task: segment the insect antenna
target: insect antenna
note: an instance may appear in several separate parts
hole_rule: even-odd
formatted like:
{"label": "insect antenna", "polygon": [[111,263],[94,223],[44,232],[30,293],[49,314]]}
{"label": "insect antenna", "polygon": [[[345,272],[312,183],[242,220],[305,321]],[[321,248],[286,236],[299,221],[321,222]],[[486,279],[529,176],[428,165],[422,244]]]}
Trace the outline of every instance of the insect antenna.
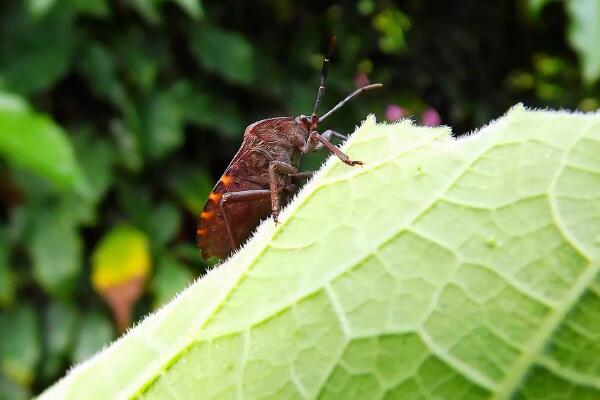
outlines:
{"label": "insect antenna", "polygon": [[334,50],[336,43],[336,36],[333,36],[330,42],[327,54],[324,59],[321,72],[320,83],[313,111],[312,116],[316,116],[318,109],[320,105],[325,92],[325,86],[327,78],[329,62]]}
{"label": "insect antenna", "polygon": [[349,95],[335,106],[329,111],[317,120],[320,122],[327,118],[329,116],[343,106],[348,102],[354,97],[367,90],[383,87],[383,84],[379,83],[367,85],[356,90]]}

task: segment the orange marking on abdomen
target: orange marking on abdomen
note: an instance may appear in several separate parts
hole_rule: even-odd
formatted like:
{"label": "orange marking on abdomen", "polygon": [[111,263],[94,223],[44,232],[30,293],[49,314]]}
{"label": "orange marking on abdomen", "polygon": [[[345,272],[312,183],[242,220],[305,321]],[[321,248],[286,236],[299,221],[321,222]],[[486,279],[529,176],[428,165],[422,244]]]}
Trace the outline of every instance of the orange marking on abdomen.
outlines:
{"label": "orange marking on abdomen", "polygon": [[222,194],[220,193],[211,192],[208,197],[208,200],[215,202],[213,203],[218,203],[220,200],[222,196]]}
{"label": "orange marking on abdomen", "polygon": [[197,235],[202,237],[207,235],[208,232],[206,228],[200,228],[198,229],[197,230]]}
{"label": "orange marking on abdomen", "polygon": [[228,175],[223,175],[220,180],[220,182],[221,182],[226,186],[231,185],[229,184],[233,183],[234,179],[232,176]]}
{"label": "orange marking on abdomen", "polygon": [[201,219],[210,220],[214,218],[215,217],[215,213],[212,211],[202,211],[200,215],[200,217]]}

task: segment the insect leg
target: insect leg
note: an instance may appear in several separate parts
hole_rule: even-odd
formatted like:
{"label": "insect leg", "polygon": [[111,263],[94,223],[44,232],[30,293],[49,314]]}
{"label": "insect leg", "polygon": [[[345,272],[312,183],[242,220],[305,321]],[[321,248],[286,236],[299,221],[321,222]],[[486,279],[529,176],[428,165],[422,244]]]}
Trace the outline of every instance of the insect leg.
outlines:
{"label": "insect leg", "polygon": [[278,221],[278,218],[280,210],[280,196],[277,179],[277,174],[293,175],[297,173],[297,169],[293,166],[287,163],[280,161],[271,161],[268,168],[271,198],[272,213],[274,220],[277,225]]}
{"label": "insect leg", "polygon": [[315,150],[318,143],[317,136],[320,134],[316,131],[312,131],[309,135],[308,139],[304,145],[301,149],[302,154],[307,154]]}
{"label": "insect leg", "polygon": [[301,171],[303,172],[299,172],[292,174],[290,174],[291,177],[295,179],[307,179],[311,178],[314,174],[314,171]]}
{"label": "insect leg", "polygon": [[340,160],[346,164],[351,166],[358,165],[363,165],[362,161],[349,160],[351,159],[337,147],[330,142],[327,138],[320,134],[316,131],[312,131],[309,136],[307,143],[302,150],[302,153],[305,154],[315,149],[317,145],[317,142],[327,149],[332,153],[337,156]]}
{"label": "insect leg", "polygon": [[[330,141],[332,136],[342,140],[345,141],[348,139],[348,136],[339,133],[332,130],[327,130],[321,134],[320,135],[325,139],[329,141]],[[323,148],[324,147],[322,143],[318,143],[315,147],[315,150],[319,150]]]}
{"label": "insect leg", "polygon": [[327,130],[320,135],[328,140],[332,137],[332,136],[342,140],[345,141],[348,139],[348,136],[332,130],[329,129]]}
{"label": "insect leg", "polygon": [[258,189],[254,190],[248,190],[237,192],[224,193],[219,203],[220,210],[223,216],[230,241],[233,249],[237,248],[237,244],[235,240],[226,208],[226,204],[238,203],[242,202],[258,200],[269,198],[271,191],[267,189]]}

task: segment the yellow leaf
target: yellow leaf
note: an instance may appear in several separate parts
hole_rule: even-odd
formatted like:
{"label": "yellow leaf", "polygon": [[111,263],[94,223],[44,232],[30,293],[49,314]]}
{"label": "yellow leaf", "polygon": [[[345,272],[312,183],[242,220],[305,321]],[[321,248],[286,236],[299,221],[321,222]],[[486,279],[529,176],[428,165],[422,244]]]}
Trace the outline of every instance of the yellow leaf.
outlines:
{"label": "yellow leaf", "polygon": [[98,292],[124,283],[133,279],[145,278],[149,274],[151,261],[148,245],[148,241],[144,233],[130,226],[118,226],[104,236],[92,255],[92,282],[93,286]]}

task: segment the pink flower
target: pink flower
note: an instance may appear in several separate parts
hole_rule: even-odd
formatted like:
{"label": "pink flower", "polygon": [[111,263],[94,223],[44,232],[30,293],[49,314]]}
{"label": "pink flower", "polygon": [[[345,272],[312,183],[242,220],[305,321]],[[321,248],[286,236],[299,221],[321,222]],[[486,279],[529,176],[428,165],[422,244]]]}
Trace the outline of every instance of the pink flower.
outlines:
{"label": "pink flower", "polygon": [[367,75],[363,73],[359,73],[355,76],[354,80],[356,87],[359,88],[367,85],[370,84],[370,81]]}
{"label": "pink flower", "polygon": [[391,104],[386,107],[385,114],[385,118],[389,121],[395,121],[399,120],[405,116],[406,112],[403,108],[399,106],[394,104]]}
{"label": "pink flower", "polygon": [[439,114],[433,107],[429,107],[427,108],[426,108],[422,115],[421,120],[422,124],[428,126],[436,126],[441,124],[441,119]]}

